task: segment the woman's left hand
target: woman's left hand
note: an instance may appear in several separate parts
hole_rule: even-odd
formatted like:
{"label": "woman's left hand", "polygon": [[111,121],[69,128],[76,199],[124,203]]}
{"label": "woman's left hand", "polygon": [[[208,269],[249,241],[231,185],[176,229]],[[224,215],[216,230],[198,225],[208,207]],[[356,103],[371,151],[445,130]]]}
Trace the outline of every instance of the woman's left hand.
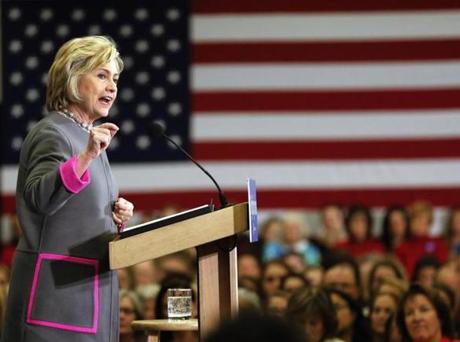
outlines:
{"label": "woman's left hand", "polygon": [[116,223],[120,230],[126,226],[126,225],[129,220],[133,215],[134,205],[130,202],[125,199],[120,197],[114,204],[112,214],[114,222]]}

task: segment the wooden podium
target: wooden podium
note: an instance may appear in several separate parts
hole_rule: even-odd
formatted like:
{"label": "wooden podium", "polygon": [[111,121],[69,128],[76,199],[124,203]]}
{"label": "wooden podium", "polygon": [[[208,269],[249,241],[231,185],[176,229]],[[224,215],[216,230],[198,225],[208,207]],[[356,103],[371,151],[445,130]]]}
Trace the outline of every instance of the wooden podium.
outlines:
{"label": "wooden podium", "polygon": [[136,235],[109,242],[110,269],[124,268],[144,261],[153,259],[193,247],[197,247],[198,261],[198,286],[199,322],[200,340],[205,336],[223,320],[233,317],[238,311],[237,251],[235,244],[235,235],[248,230],[248,203],[241,203],[226,208]]}

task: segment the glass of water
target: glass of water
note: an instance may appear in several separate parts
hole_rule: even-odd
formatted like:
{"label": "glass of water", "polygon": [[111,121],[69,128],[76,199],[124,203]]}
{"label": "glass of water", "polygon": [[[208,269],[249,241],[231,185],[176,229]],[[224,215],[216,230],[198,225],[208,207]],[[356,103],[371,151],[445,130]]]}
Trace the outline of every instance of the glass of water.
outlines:
{"label": "glass of water", "polygon": [[173,288],[168,289],[167,296],[168,319],[189,319],[192,314],[192,290],[190,289]]}

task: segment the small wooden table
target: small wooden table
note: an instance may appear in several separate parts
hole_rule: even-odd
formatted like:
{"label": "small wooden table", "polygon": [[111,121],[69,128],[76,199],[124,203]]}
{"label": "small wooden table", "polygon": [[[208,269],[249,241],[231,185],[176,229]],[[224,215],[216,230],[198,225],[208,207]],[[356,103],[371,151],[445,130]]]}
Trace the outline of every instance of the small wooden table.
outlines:
{"label": "small wooden table", "polygon": [[196,319],[179,320],[163,319],[158,320],[143,320],[133,321],[132,324],[133,329],[137,330],[141,330],[145,331],[148,336],[148,342],[160,342],[160,333],[163,331],[198,331],[198,320]]}

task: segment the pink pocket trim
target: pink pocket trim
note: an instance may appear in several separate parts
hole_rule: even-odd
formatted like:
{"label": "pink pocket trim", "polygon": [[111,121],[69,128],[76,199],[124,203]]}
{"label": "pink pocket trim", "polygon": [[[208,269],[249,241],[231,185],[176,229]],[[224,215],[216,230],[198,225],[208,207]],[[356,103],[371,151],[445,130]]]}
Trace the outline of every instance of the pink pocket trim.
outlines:
{"label": "pink pocket trim", "polygon": [[[99,260],[91,259],[48,253],[40,253],[38,256],[35,268],[32,286],[28,304],[26,320],[27,323],[75,332],[88,333],[96,334],[97,333],[99,309]],[[45,320],[33,319],[31,315],[36,293],[41,265],[43,260],[58,260],[90,265],[94,266],[95,270],[93,295],[94,297],[93,322],[92,326],[87,327],[68,324],[59,323]]]}

